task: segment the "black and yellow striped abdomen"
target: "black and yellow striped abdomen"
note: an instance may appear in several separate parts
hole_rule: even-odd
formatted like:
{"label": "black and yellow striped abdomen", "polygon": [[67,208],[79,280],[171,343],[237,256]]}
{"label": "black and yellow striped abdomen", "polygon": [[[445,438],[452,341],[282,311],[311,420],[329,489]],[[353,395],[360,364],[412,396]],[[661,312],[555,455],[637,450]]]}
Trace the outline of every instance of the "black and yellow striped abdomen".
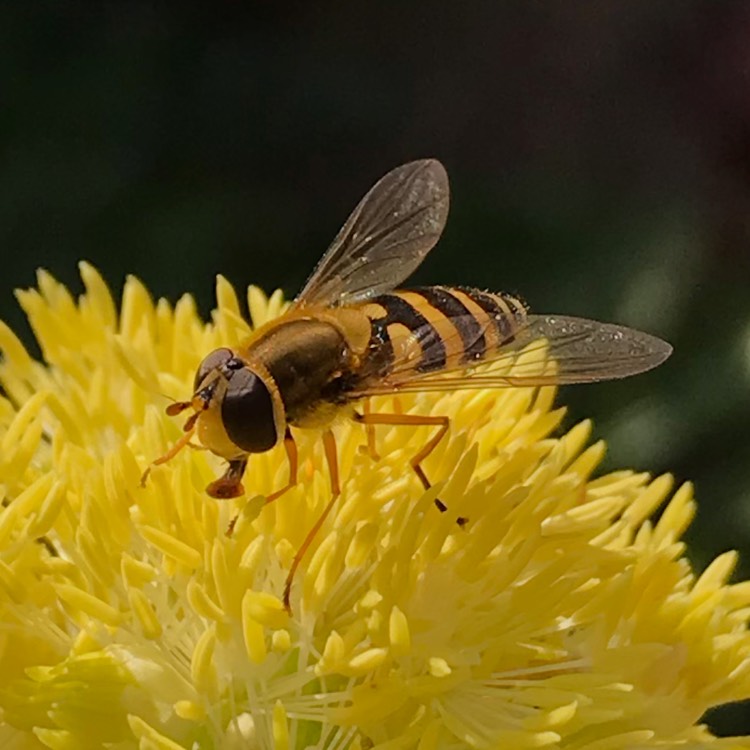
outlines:
{"label": "black and yellow striped abdomen", "polygon": [[363,372],[372,377],[386,377],[396,369],[402,372],[410,371],[415,375],[476,364],[512,341],[516,332],[525,319],[526,311],[522,302],[514,297],[467,288],[433,286],[393,292],[375,298],[362,309],[370,320],[371,336]]}

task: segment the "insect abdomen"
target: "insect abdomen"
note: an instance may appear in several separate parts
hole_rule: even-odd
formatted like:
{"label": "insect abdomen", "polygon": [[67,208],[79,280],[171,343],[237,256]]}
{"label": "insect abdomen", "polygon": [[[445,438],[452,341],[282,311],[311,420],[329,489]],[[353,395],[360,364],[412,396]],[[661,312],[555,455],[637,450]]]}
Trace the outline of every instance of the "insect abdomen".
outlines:
{"label": "insect abdomen", "polygon": [[512,341],[526,314],[524,305],[515,297],[466,288],[433,286],[395,292],[377,297],[365,307],[371,326],[368,369],[380,375],[388,375],[396,361],[402,369],[406,364],[416,372],[425,373],[475,364]]}

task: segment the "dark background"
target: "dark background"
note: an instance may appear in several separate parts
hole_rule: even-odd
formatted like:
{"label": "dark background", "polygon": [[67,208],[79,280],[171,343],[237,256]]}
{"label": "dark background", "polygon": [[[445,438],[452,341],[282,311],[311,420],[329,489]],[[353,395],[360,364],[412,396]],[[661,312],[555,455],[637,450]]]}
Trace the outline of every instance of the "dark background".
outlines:
{"label": "dark background", "polygon": [[[188,4],[39,2],[0,5],[0,317],[29,337],[11,290],[34,284],[34,270],[41,265],[78,291],[77,260],[91,260],[118,293],[126,273],[140,276],[157,296],[193,291],[205,313],[211,305],[215,273],[222,272],[239,288],[252,282],[293,295],[354,204],[379,176],[404,161],[431,155],[444,161],[452,178],[452,214],[443,241],[414,279],[421,283],[451,282],[519,293],[539,312],[560,312],[626,323],[660,335],[675,345],[674,357],[656,372],[626,382],[566,389],[560,399],[571,405],[571,420],[594,416],[597,434],[610,440],[608,468],[632,466],[696,481],[700,512],[689,538],[696,567],[730,547],[745,551],[738,577],[750,577],[750,3],[709,0],[474,0],[470,3],[383,1]],[[750,732],[747,708],[737,707],[709,717],[716,732]]]}

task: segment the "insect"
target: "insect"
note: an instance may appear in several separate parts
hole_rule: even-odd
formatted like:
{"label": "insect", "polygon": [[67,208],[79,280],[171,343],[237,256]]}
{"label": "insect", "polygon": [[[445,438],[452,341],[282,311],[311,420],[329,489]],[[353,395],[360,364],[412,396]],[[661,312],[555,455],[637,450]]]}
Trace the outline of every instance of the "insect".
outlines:
{"label": "insect", "polygon": [[[248,342],[234,348],[220,348],[208,354],[196,371],[192,399],[171,404],[166,411],[173,416],[192,408],[181,439],[153,464],[168,462],[197,435],[201,445],[229,462],[225,474],[207,486],[207,493],[214,498],[233,498],[244,494],[242,480],[250,454],[265,452],[283,442],[289,465],[288,483],[265,498],[272,503],[297,483],[298,458],[292,428],[320,429],[330,475],[331,499],[294,557],[284,588],[284,604],[289,609],[293,577],[310,543],[328,516],[340,491],[336,445],[330,425],[343,414],[364,425],[371,454],[375,456],[373,428],[378,425],[434,426],[434,434],[410,462],[425,489],[431,486],[422,464],[449,431],[449,417],[439,415],[387,414],[354,408],[371,396],[408,392],[576,383],[620,378],[643,372],[663,362],[671,352],[670,344],[643,332],[580,318],[530,314],[522,302],[513,296],[467,288],[437,286],[393,291],[417,268],[440,237],[448,216],[449,190],[447,174],[439,161],[427,158],[402,165],[380,178],[355,208],[292,305],[283,315],[256,330]],[[507,366],[523,348],[525,356],[509,371]],[[447,509],[439,499],[435,501],[441,512]]]}

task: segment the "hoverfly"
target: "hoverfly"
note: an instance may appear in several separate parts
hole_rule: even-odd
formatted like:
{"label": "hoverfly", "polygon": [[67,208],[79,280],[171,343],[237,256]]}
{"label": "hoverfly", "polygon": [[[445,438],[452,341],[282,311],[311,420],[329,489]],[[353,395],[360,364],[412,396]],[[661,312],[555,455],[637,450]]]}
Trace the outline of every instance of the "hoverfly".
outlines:
{"label": "hoverfly", "polygon": [[[221,348],[209,353],[197,368],[191,400],[171,404],[166,411],[171,417],[192,408],[182,438],[153,464],[162,464],[176,455],[196,434],[202,446],[229,462],[225,474],[207,486],[207,493],[214,498],[233,498],[244,494],[242,479],[250,454],[267,451],[283,441],[289,461],[288,483],[265,498],[270,504],[297,483],[298,458],[292,428],[321,428],[331,484],[331,500],[295,555],[284,588],[284,604],[289,609],[292,580],[299,563],[340,493],[336,446],[330,424],[343,413],[365,426],[371,454],[375,456],[373,428],[378,425],[435,426],[435,434],[411,460],[411,466],[426,490],[431,484],[421,465],[449,431],[449,417],[437,415],[387,414],[355,410],[356,405],[371,396],[407,392],[578,383],[621,378],[649,370],[663,362],[672,353],[669,343],[636,330],[574,317],[529,314],[523,303],[513,296],[467,288],[436,286],[393,291],[417,268],[440,237],[448,216],[449,190],[447,173],[439,160],[427,159],[404,164],[380,178],[355,208],[290,308],[281,316],[256,330],[247,342],[235,348]],[[507,366],[523,348],[526,356],[509,370]],[[447,509],[438,498],[435,503],[442,512]],[[491,365],[477,373],[477,365]],[[553,368],[539,367],[552,361]]]}

